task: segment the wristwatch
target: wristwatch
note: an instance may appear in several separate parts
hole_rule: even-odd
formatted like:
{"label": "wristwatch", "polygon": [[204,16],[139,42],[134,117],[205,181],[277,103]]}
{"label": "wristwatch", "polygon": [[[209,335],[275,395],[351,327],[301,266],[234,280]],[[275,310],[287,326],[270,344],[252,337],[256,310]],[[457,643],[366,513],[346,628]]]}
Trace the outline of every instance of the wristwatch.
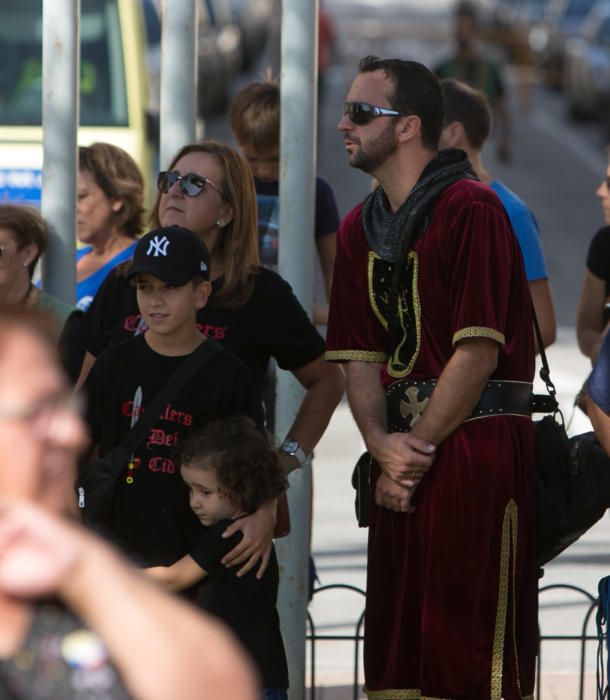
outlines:
{"label": "wristwatch", "polygon": [[295,459],[298,464],[294,466],[302,467],[307,462],[308,458],[297,440],[287,437],[280,446],[280,452]]}

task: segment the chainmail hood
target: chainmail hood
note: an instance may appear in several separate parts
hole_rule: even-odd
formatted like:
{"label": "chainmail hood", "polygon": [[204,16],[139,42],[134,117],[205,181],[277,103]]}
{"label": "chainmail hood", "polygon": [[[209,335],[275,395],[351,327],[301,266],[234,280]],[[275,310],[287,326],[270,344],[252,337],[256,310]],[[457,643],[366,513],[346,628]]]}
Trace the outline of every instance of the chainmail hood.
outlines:
{"label": "chainmail hood", "polygon": [[463,173],[464,178],[477,179],[464,151],[459,149],[447,149],[439,152],[438,156],[428,163],[406,200],[395,213],[391,211],[384,191],[380,186],[368,195],[363,204],[362,218],[365,235],[370,248],[387,262],[396,262],[400,256],[402,235],[411,212],[430,186],[449,176]]}

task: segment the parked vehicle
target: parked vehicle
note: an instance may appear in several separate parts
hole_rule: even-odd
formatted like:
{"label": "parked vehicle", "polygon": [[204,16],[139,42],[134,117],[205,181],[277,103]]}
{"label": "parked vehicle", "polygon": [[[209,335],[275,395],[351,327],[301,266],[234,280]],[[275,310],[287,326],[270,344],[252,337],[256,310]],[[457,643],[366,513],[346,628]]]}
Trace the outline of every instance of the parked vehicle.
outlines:
{"label": "parked vehicle", "polygon": [[231,20],[230,9],[226,4],[226,0],[199,0],[198,55],[199,59],[198,108],[200,116],[208,116],[223,110],[228,105],[230,86],[240,69],[242,61],[239,29]]}
{"label": "parked vehicle", "polygon": [[269,28],[272,18],[273,0],[257,0],[253,2],[249,0],[229,0],[234,20],[241,30],[243,61],[242,69],[246,70],[254,66],[261,54],[266,44],[269,32]]}
{"label": "parked vehicle", "polygon": [[545,15],[545,22],[547,26],[547,38],[546,45],[540,56],[540,64],[544,81],[550,88],[561,89],[564,84],[565,51],[568,40],[578,35],[581,29],[583,21],[597,0],[549,0]]}
{"label": "parked vehicle", "polygon": [[583,23],[580,35],[569,41],[566,50],[566,96],[569,113],[575,118],[602,117],[606,118],[606,111],[610,103],[610,2],[604,1],[596,3]]}
{"label": "parked vehicle", "polygon": [[[88,145],[95,141],[106,141],[121,147],[132,155],[146,176],[151,170],[151,152],[146,126],[147,93],[144,21],[140,4],[130,0],[82,0],[80,28],[81,47],[80,120],[78,144]],[[0,201],[17,200],[39,205],[41,196],[42,139],[42,0],[3,0],[0,4],[0,45],[3,51],[0,66]]]}

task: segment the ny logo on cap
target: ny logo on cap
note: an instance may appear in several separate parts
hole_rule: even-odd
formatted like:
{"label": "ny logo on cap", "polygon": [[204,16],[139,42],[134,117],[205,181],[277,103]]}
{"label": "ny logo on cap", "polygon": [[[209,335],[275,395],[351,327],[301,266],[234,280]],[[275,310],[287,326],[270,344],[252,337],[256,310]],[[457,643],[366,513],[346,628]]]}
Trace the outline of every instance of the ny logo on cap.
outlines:
{"label": "ny logo on cap", "polygon": [[168,238],[164,236],[160,239],[156,234],[154,238],[150,240],[148,249],[146,255],[151,256],[157,257],[161,255],[166,256],[168,247],[170,242]]}

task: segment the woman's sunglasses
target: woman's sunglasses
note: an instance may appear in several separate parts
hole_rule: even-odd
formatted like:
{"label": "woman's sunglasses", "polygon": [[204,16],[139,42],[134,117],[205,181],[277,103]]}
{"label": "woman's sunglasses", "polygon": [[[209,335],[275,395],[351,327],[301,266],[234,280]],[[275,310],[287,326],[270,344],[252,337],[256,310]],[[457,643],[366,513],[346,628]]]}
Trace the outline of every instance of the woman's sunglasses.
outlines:
{"label": "woman's sunglasses", "polygon": [[343,115],[348,117],[353,123],[359,126],[368,124],[374,119],[381,116],[407,116],[406,114],[387,108],[380,107],[364,102],[344,102],[343,107]]}
{"label": "woman's sunglasses", "polygon": [[224,200],[225,197],[223,191],[212,181],[208,178],[193,173],[189,173],[182,175],[175,171],[163,171],[158,174],[157,183],[158,191],[162,193],[168,193],[175,183],[178,182],[181,190],[187,197],[195,197],[205,190],[206,186],[209,185],[218,191]]}

